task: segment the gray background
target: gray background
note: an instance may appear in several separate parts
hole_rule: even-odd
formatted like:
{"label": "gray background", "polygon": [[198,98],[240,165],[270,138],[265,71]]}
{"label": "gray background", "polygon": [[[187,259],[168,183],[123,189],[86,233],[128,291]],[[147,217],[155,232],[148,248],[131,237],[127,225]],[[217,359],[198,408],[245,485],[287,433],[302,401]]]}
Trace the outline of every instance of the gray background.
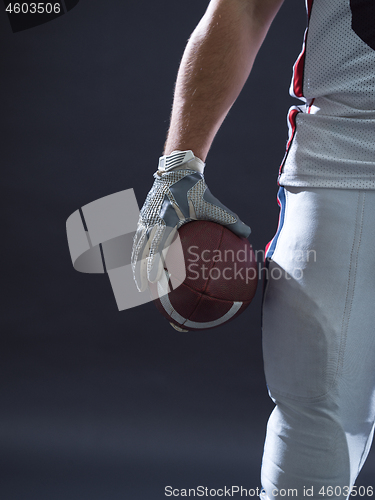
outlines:
{"label": "gray background", "polygon": [[[165,485],[178,488],[242,486],[248,489],[260,486],[259,473],[266,422],[273,405],[268,397],[262,367],[260,320],[261,283],[253,305],[235,322],[211,331],[181,335],[174,331],[151,303],[119,313],[107,276],[81,274],[73,270],[66,240],[65,219],[80,206],[115,192],[133,187],[140,206],[151,185],[168,126],[175,76],[186,41],[208,5],[202,0],[152,2],[82,0],[71,12],[45,25],[13,34],[4,10],[0,14],[1,67],[2,259],[2,308],[0,416],[0,497],[4,500],[72,500],[163,499]],[[276,181],[287,138],[286,112],[294,102],[288,95],[292,65],[301,48],[305,19],[303,0],[286,0],[261,50],[247,85],[219,132],[207,160],[206,178],[212,192],[241,216],[254,229],[250,239],[255,249],[262,249],[272,237],[277,227]],[[372,485],[375,463],[373,452],[356,484],[366,486]]]}

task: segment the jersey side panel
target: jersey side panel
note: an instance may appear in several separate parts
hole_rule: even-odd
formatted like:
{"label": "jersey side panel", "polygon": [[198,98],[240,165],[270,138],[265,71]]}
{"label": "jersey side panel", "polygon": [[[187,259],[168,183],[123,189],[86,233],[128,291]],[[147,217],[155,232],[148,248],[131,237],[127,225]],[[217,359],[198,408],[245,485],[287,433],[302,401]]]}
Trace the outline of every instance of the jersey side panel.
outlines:
{"label": "jersey side panel", "polygon": [[[302,99],[305,104],[299,107],[300,111],[295,118],[295,130],[280,172],[279,183],[284,186],[302,186],[375,189],[375,50],[371,47],[373,35],[375,40],[375,24],[364,24],[362,32],[358,20],[358,11],[352,11],[352,3],[359,0],[308,0],[307,5],[309,22],[303,50],[294,67],[291,94]],[[373,0],[361,0],[361,5],[368,4],[372,9]],[[356,22],[356,32],[352,27]]]}

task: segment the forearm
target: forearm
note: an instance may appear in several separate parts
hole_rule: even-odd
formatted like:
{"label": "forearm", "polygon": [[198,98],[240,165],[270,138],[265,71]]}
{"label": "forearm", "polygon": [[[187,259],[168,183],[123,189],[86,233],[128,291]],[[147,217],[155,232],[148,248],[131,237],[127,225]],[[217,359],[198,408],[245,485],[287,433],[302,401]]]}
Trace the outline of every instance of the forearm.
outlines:
{"label": "forearm", "polygon": [[181,62],[177,78],[170,125],[164,153],[169,154],[174,150],[191,150],[204,162],[215,135],[232,105],[239,94],[251,70],[253,63],[270,25],[283,0],[212,0],[206,12],[189,40]]}

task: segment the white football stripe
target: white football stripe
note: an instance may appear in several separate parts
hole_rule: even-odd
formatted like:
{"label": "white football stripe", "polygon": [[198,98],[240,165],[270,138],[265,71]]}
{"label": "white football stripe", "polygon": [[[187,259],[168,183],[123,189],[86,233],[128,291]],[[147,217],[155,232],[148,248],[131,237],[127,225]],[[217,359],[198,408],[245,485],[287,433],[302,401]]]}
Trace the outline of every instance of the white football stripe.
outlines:
{"label": "white football stripe", "polygon": [[158,293],[160,301],[166,312],[169,316],[181,325],[192,328],[201,329],[216,327],[224,323],[234,316],[242,306],[243,302],[234,302],[230,310],[221,317],[216,320],[208,322],[197,322],[191,321],[181,316],[173,307],[168,296],[168,287],[169,273],[166,271],[162,276],[160,280],[157,284]]}

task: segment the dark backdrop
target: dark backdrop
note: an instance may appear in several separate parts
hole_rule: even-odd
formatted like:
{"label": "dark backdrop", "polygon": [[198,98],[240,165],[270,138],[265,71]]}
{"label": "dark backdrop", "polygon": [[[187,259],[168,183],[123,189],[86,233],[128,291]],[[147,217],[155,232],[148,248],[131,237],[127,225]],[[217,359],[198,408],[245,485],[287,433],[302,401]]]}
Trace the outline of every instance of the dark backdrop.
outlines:
{"label": "dark backdrop", "polygon": [[[168,126],[175,76],[185,43],[208,4],[200,0],[152,2],[83,0],[69,13],[48,23],[13,35],[5,12],[0,13],[1,69],[2,256],[1,413],[0,497],[4,500],[140,500],[165,498],[163,487],[194,488],[200,485],[215,488],[238,485],[248,489],[260,487],[259,473],[266,422],[273,405],[268,397],[262,367],[260,320],[260,287],[253,305],[234,322],[211,331],[178,335],[151,304],[119,313],[107,276],[81,274],[73,270],[66,240],[65,221],[80,206],[123,189],[134,188],[140,206],[151,185]],[[255,249],[262,249],[272,236],[277,226],[276,181],[287,138],[286,111],[293,102],[288,93],[292,65],[300,50],[305,23],[303,0],[288,0],[282,8],[257,59],[249,82],[220,130],[208,158],[206,178],[212,192],[252,226],[251,240]],[[357,485],[371,485],[375,460],[370,456]]]}

